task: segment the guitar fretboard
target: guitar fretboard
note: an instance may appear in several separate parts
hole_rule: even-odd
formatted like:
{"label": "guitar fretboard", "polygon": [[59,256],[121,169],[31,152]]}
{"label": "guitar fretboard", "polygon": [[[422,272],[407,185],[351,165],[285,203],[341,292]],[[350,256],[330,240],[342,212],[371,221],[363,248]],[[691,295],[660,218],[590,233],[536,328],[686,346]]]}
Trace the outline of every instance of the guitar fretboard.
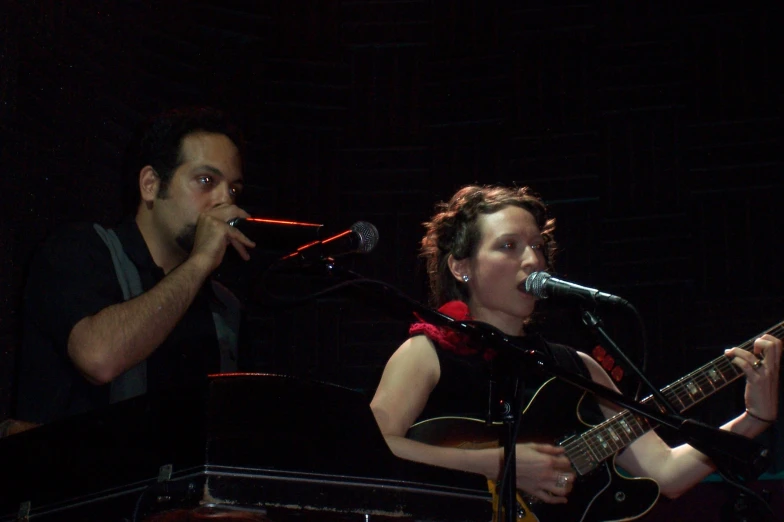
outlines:
{"label": "guitar fretboard", "polygon": [[[602,462],[626,447],[648,431],[656,427],[645,418],[625,410],[578,436],[571,438],[563,444],[567,454],[578,473],[583,475],[591,471]],[[743,376],[743,371],[723,355],[712,361],[662,389],[661,393],[677,411],[683,412]],[[780,339],[784,337],[784,321],[764,332]],[[738,347],[750,352],[758,335]],[[650,396],[641,401],[643,404],[654,403],[661,411],[666,410]]]}

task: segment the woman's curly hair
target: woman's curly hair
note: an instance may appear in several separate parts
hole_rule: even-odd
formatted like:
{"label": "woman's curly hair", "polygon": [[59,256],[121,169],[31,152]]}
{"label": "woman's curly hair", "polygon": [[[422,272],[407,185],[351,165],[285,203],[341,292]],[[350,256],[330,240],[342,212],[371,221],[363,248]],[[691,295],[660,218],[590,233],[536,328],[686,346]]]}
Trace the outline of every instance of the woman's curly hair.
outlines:
{"label": "woman's curly hair", "polygon": [[512,188],[500,186],[487,186],[469,185],[458,190],[448,202],[441,202],[436,205],[436,213],[431,220],[424,223],[426,233],[422,240],[420,254],[426,261],[431,293],[431,304],[437,307],[454,300],[469,301],[468,286],[457,281],[449,270],[448,261],[450,254],[457,260],[469,258],[474,254],[481,237],[477,218],[482,214],[491,214],[508,206],[517,206],[531,212],[544,239],[546,268],[552,270],[556,247],[553,235],[555,228],[555,219],[548,218],[546,206],[539,196],[528,187]]}

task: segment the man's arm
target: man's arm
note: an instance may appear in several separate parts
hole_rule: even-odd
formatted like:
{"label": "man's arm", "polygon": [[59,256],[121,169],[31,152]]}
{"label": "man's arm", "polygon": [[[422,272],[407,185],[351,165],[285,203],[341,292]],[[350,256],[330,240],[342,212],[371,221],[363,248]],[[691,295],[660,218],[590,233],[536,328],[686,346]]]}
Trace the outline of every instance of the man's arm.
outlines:
{"label": "man's arm", "polygon": [[227,246],[231,243],[245,260],[249,257],[246,249],[256,245],[237,229],[226,224],[225,213],[231,210],[238,215],[247,215],[232,205],[233,209],[224,206],[220,219],[204,213],[199,217],[193,250],[183,263],[171,271],[153,288],[139,296],[125,302],[113,304],[88,317],[81,319],[72,329],[68,337],[67,352],[74,364],[91,383],[105,384],[150,356],[167,337],[181,319],[211,272],[221,263]]}
{"label": "man's arm", "polygon": [[67,353],[75,365],[89,381],[95,384],[105,384],[140,362],[148,358],[168,336],[188,309],[210,272],[194,258],[190,258],[168,274],[152,289],[128,301],[112,305],[91,316],[85,317],[76,324],[69,335]]}

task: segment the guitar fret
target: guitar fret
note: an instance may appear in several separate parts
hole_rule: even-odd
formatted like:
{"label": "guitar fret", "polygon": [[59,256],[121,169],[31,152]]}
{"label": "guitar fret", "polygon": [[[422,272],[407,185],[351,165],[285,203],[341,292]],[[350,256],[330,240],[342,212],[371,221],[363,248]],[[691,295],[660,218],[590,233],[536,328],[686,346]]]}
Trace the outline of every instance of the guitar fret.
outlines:
{"label": "guitar fret", "polygon": [[678,386],[678,392],[674,395],[680,404],[680,408],[677,409],[677,411],[683,411],[692,406],[694,402],[689,394],[688,390],[682,386]]}
{"label": "guitar fret", "polygon": [[715,387],[719,380],[724,380],[720,373],[716,368],[715,365],[711,365],[704,373],[705,378],[709,382]]}
{"label": "guitar fret", "polygon": [[624,445],[629,443],[633,440],[634,434],[633,430],[626,418],[625,411],[624,414],[618,416],[618,420],[615,424],[617,425],[615,431],[624,442]]}
{"label": "guitar fret", "polygon": [[639,435],[621,414],[615,419],[619,427],[612,426],[615,422],[608,423],[607,426],[601,425],[585,433],[583,437],[588,438],[590,447],[595,456],[598,452],[601,460],[615,453],[620,449],[624,447]]}
{"label": "guitar fret", "polygon": [[[591,471],[602,461],[630,444],[655,426],[646,418],[625,410],[585,432],[566,443],[567,455],[577,471],[582,475]],[[743,371],[728,358],[721,356],[661,390],[662,396],[680,411],[685,410],[736,380],[743,375]],[[778,338],[784,337],[784,321],[765,332]],[[667,410],[650,396],[640,402],[654,405],[664,412]],[[754,341],[758,336],[737,347],[748,351],[752,350]]]}
{"label": "guitar fret", "polygon": [[698,394],[702,397],[699,398],[704,398],[705,394],[703,392],[701,388],[697,383],[696,380],[691,380],[686,383],[685,387],[688,392],[692,398],[696,397]]}
{"label": "guitar fret", "polygon": [[621,439],[614,429],[610,425],[607,429],[607,432],[615,445],[616,451],[622,447],[623,447],[621,440]]}
{"label": "guitar fret", "polygon": [[589,440],[589,448],[593,456],[597,458],[597,460],[602,460],[606,457],[601,453],[601,447],[596,441],[595,437],[591,437]]}
{"label": "guitar fret", "polygon": [[714,379],[712,379],[708,372],[707,372],[703,374],[703,375],[705,382],[711,386],[711,390],[709,394],[716,391],[717,389]]}
{"label": "guitar fret", "polygon": [[628,437],[631,442],[632,436],[634,433],[632,429],[629,425],[629,424],[625,418],[621,418],[619,422],[620,423],[623,430],[627,435]]}
{"label": "guitar fret", "polygon": [[612,451],[608,451],[607,443],[604,439],[601,434],[594,435],[593,439],[597,442],[598,445],[596,449],[602,452],[602,457],[606,456],[608,453],[612,454]]}
{"label": "guitar fret", "polygon": [[610,445],[607,439],[602,433],[598,433],[595,438],[599,444],[599,448],[603,451],[604,455],[607,456],[613,454],[615,449]]}
{"label": "guitar fret", "polygon": [[686,405],[680,397],[680,395],[676,394],[675,397],[681,405],[683,409],[686,409],[687,407]]}
{"label": "guitar fret", "polygon": [[[663,394],[670,404],[673,404],[677,398],[677,392],[676,392],[668,387],[669,388],[665,390],[664,389]],[[659,407],[660,411],[665,411],[663,407],[657,403],[655,403],[657,407]]]}
{"label": "guitar fret", "polygon": [[599,436],[602,446],[601,446],[605,453],[605,457],[614,454],[619,449],[613,445],[612,440],[607,434],[606,430],[602,429]]}
{"label": "guitar fret", "polygon": [[580,441],[583,443],[578,445],[567,446],[567,456],[575,468],[581,475],[589,472],[596,466],[596,461],[584,441]]}
{"label": "guitar fret", "polygon": [[589,451],[594,460],[594,461],[599,462],[604,459],[600,459],[598,455],[597,456],[593,448],[589,441],[585,440],[586,435],[590,434],[591,429],[589,432],[587,432],[580,437],[586,445],[587,450]]}
{"label": "guitar fret", "polygon": [[650,429],[650,425],[647,419],[636,415],[632,414],[632,418],[634,421],[635,428],[635,433],[636,437],[642,436],[645,433]]}

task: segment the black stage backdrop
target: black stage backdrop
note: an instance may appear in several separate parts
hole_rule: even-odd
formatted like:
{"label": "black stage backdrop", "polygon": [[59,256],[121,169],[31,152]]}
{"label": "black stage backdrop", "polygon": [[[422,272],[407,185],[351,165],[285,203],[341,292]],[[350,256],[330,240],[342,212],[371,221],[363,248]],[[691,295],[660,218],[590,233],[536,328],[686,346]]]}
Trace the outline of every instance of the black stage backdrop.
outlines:
{"label": "black stage backdrop", "polygon": [[[560,276],[626,297],[638,307],[647,328],[650,379],[661,387],[784,318],[781,247],[784,131],[778,75],[782,40],[778,12],[739,2],[733,7],[679,1],[518,2],[388,1],[175,1],[61,2],[54,0],[6,0],[0,14],[0,137],[2,193],[0,239],[0,419],[10,415],[15,351],[20,343],[22,290],[30,257],[38,243],[62,221],[94,220],[110,224],[120,217],[120,163],[125,142],[141,119],[174,105],[209,104],[231,112],[250,140],[244,204],[254,215],[320,222],[335,232],[363,219],[377,225],[381,243],[371,255],[342,263],[366,276],[388,282],[419,301],[426,300],[425,274],[415,249],[433,205],[467,182],[529,184],[544,196],[558,222]],[[334,381],[371,394],[386,359],[405,336],[407,321],[391,304],[355,293],[335,293],[293,307],[271,299],[258,282],[262,262],[246,271],[223,270],[248,303],[257,369]],[[546,327],[553,338],[590,351],[594,345],[576,310],[551,308]],[[640,333],[632,318],[608,311],[603,315],[613,335],[636,361],[641,355]],[[741,385],[696,408],[695,416],[719,424],[742,406]],[[293,297],[324,286],[322,278],[311,274],[276,280],[273,290]],[[775,472],[784,468],[778,425],[768,436],[779,454]]]}

